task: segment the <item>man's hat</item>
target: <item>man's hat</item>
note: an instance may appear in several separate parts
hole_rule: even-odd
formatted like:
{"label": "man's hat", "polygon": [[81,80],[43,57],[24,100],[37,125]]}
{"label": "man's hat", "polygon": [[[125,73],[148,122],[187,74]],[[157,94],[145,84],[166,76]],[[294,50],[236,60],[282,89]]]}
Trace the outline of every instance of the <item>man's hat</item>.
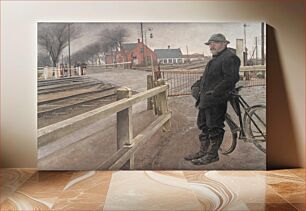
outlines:
{"label": "man's hat", "polygon": [[224,42],[231,43],[227,40],[226,39],[224,35],[219,33],[220,34],[213,34],[208,41],[209,42],[204,43],[207,45],[209,45],[212,41],[217,42]]}

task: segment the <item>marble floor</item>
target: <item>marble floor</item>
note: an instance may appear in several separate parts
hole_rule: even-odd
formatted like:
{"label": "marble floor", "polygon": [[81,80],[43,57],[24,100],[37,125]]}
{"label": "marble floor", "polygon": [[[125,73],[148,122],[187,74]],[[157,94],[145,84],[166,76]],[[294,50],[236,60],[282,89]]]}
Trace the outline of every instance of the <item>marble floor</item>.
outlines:
{"label": "marble floor", "polygon": [[56,172],[40,171],[33,169],[1,169],[0,175],[1,183],[1,197],[0,204],[1,210],[270,210],[280,211],[285,210],[305,210],[305,169],[292,169],[264,171],[113,171],[71,171],[67,172],[61,171]]}

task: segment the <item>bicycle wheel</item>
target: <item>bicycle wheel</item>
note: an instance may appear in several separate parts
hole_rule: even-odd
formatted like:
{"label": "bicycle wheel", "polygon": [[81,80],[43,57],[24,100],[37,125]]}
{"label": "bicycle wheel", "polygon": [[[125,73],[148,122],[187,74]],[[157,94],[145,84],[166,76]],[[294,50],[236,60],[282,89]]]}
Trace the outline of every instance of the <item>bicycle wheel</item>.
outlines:
{"label": "bicycle wheel", "polygon": [[244,123],[246,134],[247,139],[251,141],[258,149],[265,153],[266,153],[266,106],[262,105],[255,105],[257,106],[253,106],[248,110],[248,114],[246,113],[245,112],[244,119]]}
{"label": "bicycle wheel", "polygon": [[239,130],[238,126],[234,123],[230,116],[231,115],[226,114],[225,123],[225,129],[224,127],[225,132],[224,136],[223,141],[219,149],[220,152],[225,155],[229,154],[235,150],[237,143],[237,133]]}

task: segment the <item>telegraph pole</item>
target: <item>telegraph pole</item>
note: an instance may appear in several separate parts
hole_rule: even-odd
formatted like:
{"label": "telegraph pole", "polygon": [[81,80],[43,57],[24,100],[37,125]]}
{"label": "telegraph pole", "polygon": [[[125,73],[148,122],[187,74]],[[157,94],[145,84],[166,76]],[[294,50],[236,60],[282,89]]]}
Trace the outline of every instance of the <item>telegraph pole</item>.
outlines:
{"label": "telegraph pole", "polygon": [[68,53],[69,67],[69,72],[70,78],[72,76],[71,73],[71,59],[70,54],[71,56],[70,51],[70,23],[68,23]]}
{"label": "telegraph pole", "polygon": [[141,35],[142,41],[141,39],[142,43],[142,46],[144,47],[142,47],[143,61],[144,66],[146,66],[146,64],[145,51],[144,53],[145,49],[143,37],[143,24],[141,21],[140,25],[141,23]]}
{"label": "telegraph pole", "polygon": [[186,44],[187,57],[188,64],[190,61],[189,60],[189,56],[188,47]]}
{"label": "telegraph pole", "polygon": [[245,48],[244,61],[244,66],[248,65],[247,64],[247,54],[246,39],[246,30],[247,24],[245,24],[243,25],[244,29],[244,44]]}
{"label": "telegraph pole", "polygon": [[143,37],[143,23],[141,21],[140,25],[141,23],[141,35],[142,41],[141,39],[142,43],[144,42]]}
{"label": "telegraph pole", "polygon": [[263,66],[265,62],[264,53],[264,24],[262,21],[261,26],[261,54],[262,60],[261,58],[261,63]]}
{"label": "telegraph pole", "polygon": [[257,65],[258,57],[258,48],[257,39],[257,35],[255,38],[255,46],[256,54],[256,58],[255,62],[256,60],[255,65]]}

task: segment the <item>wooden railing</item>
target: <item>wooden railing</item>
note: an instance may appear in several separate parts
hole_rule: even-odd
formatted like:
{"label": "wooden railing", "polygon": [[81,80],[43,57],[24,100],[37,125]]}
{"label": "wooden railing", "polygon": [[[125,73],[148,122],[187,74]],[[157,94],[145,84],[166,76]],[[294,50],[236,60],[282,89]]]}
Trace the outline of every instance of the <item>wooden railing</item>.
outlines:
{"label": "wooden railing", "polygon": [[[117,115],[117,152],[107,160],[99,164],[96,169],[100,169],[119,170],[124,164],[128,165],[130,169],[134,169],[134,154],[138,148],[151,138],[160,128],[169,129],[170,125],[171,112],[168,110],[167,99],[167,93],[169,86],[165,84],[161,79],[155,84],[158,86],[144,92],[133,95],[131,89],[125,87],[117,89],[117,101],[107,105],[57,123],[45,127],[38,130],[38,147],[43,146],[80,129],[81,128],[89,125],[101,119],[116,113]],[[134,138],[132,131],[133,127],[132,122],[132,106],[137,103],[149,99],[149,98],[154,99],[154,107],[157,112],[158,118],[154,121],[138,135]]]}

